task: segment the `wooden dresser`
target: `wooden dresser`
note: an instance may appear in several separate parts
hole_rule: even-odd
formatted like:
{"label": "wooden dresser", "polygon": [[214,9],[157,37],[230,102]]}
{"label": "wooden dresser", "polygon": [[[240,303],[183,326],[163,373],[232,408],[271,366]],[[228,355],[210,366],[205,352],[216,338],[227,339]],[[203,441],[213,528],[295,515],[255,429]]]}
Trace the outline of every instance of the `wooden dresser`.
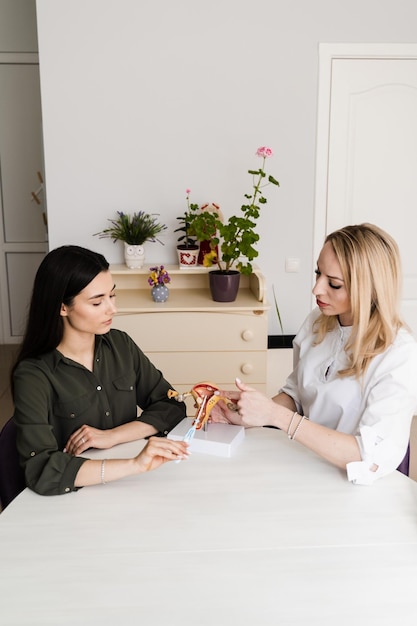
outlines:
{"label": "wooden dresser", "polygon": [[265,279],[257,268],[251,276],[241,276],[240,287],[237,299],[232,303],[219,303],[212,300],[209,290],[207,269],[180,270],[178,265],[165,265],[171,277],[169,299],[164,303],[156,303],[152,301],[151,288],[148,283],[149,267],[132,270],[123,265],[112,265],[111,270],[116,286],[118,313],[112,326],[127,332],[162,372],[167,380],[179,391],[187,391],[198,382],[210,381],[224,389],[235,389],[235,377],[266,393],[267,335],[267,316],[269,308],[265,298]]}

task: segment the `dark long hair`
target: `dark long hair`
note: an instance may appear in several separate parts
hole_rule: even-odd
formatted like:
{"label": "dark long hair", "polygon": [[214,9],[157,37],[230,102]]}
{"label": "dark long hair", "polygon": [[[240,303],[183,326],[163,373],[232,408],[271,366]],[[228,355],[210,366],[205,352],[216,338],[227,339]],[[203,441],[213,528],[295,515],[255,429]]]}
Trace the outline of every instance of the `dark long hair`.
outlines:
{"label": "dark long hair", "polygon": [[35,358],[56,348],[62,339],[63,333],[63,322],[60,313],[62,303],[70,307],[75,297],[101,272],[109,270],[109,264],[103,255],[75,245],[66,245],[53,250],[46,255],[38,269],[34,283],[25,333],[12,373],[12,378],[17,365],[23,360],[29,358]]}

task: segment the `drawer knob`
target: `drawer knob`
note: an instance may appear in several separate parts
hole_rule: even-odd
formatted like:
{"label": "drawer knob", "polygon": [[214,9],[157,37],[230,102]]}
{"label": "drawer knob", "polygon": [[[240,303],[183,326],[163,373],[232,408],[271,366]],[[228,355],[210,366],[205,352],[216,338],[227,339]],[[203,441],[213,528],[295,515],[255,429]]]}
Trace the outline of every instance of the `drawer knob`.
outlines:
{"label": "drawer knob", "polygon": [[253,371],[253,365],[250,363],[243,363],[241,367],[241,372],[245,374],[251,374]]}
{"label": "drawer knob", "polygon": [[254,336],[253,330],[247,329],[243,331],[241,336],[243,340],[248,342],[253,340]]}

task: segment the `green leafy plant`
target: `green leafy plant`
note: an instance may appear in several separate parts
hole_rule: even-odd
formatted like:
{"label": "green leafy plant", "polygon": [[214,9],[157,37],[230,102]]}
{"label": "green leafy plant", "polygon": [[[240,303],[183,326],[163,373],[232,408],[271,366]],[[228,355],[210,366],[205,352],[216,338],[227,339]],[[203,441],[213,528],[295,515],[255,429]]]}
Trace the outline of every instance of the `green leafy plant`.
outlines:
{"label": "green leafy plant", "polygon": [[[261,167],[257,170],[247,170],[253,180],[253,192],[244,196],[249,201],[241,206],[241,215],[235,215],[231,217],[224,224],[218,217],[214,216],[215,230],[219,234],[212,237],[211,242],[212,251],[204,256],[204,265],[208,267],[215,265],[223,272],[229,272],[236,264],[236,269],[243,274],[249,275],[253,270],[251,261],[258,256],[258,252],[254,246],[259,241],[259,235],[255,232],[256,222],[260,214],[260,205],[266,204],[267,200],[264,195],[263,188],[270,184],[279,186],[279,182],[271,175],[267,175],[264,170],[265,160],[273,155],[272,149],[264,146],[257,150],[256,155],[263,159]],[[216,255],[215,248],[218,244],[221,253]],[[205,220],[212,219],[205,216]]]}
{"label": "green leafy plant", "polygon": [[218,227],[217,225],[220,220],[218,212],[207,210],[201,208],[192,214],[190,224],[190,231],[193,237],[195,237],[197,241],[207,241],[211,240],[216,236]]}
{"label": "green leafy plant", "polygon": [[182,216],[175,218],[180,221],[180,226],[173,232],[180,232],[183,234],[178,237],[178,244],[187,249],[191,247],[196,247],[196,238],[192,230],[192,224],[195,216],[199,210],[198,204],[190,203],[190,196],[191,190],[186,188],[186,193],[187,209]]}
{"label": "green leafy plant", "polygon": [[101,238],[112,238],[113,242],[122,241],[130,245],[141,245],[147,241],[163,243],[156,237],[167,228],[166,225],[159,223],[155,215],[140,211],[132,215],[126,214],[120,211],[117,211],[118,216],[116,220],[109,219],[111,226],[98,233],[94,233]]}

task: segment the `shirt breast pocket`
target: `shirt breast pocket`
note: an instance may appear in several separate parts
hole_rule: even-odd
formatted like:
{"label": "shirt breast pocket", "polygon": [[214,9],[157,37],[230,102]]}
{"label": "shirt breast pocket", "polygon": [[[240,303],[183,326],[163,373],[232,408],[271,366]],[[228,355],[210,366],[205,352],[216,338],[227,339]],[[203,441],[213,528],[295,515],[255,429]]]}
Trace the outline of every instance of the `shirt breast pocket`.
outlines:
{"label": "shirt breast pocket", "polygon": [[137,416],[136,386],[135,375],[132,373],[117,378],[112,381],[113,387],[115,391],[113,395],[113,402],[115,407],[117,407],[117,416],[121,423],[128,422],[134,420]]}
{"label": "shirt breast pocket", "polygon": [[94,400],[94,394],[89,393],[76,397],[74,397],[66,401],[56,402],[53,408],[54,416],[59,419],[67,420],[73,420],[84,423],[83,421],[85,417],[91,410]]}
{"label": "shirt breast pocket", "polygon": [[117,391],[123,392],[127,392],[131,393],[135,391],[135,378],[133,374],[128,374],[113,380],[113,385]]}
{"label": "shirt breast pocket", "polygon": [[97,427],[93,416],[96,412],[94,409],[94,394],[90,393],[85,393],[53,404],[53,416],[51,421],[54,433],[57,440],[59,449],[62,449],[67,443],[68,439],[72,433],[85,424]]}

